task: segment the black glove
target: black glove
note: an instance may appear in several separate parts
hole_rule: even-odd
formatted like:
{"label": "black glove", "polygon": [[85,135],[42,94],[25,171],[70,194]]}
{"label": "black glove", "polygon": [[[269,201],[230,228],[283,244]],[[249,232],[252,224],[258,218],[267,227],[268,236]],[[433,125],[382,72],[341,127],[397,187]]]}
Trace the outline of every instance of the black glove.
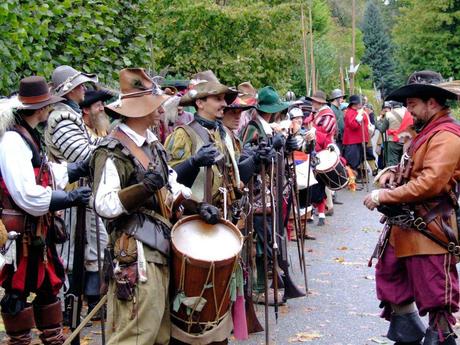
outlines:
{"label": "black glove", "polygon": [[279,150],[285,145],[285,138],[283,134],[279,133],[272,138],[272,147],[276,150],[278,151]]}
{"label": "black glove", "polygon": [[299,147],[297,139],[295,136],[289,136],[287,140],[286,141],[285,147],[287,152],[291,152],[298,149]]}
{"label": "black glove", "polygon": [[265,163],[271,163],[272,159],[275,155],[275,152],[273,148],[263,145],[259,145],[259,147],[255,150],[255,154],[254,156],[256,164]]}
{"label": "black glove", "polygon": [[68,192],[63,191],[59,190],[53,191],[49,207],[49,211],[55,211],[64,209],[75,206],[86,205],[89,203],[91,195],[91,189],[85,186],[84,187],[80,187],[72,191]]}
{"label": "black glove", "polygon": [[197,166],[199,167],[210,166],[214,164],[215,160],[219,153],[216,147],[213,143],[211,143],[201,147],[196,154],[192,157],[191,156],[192,164]]}
{"label": "black glove", "polygon": [[88,157],[87,159],[76,162],[70,163],[70,161],[67,165],[68,178],[70,184],[76,181],[81,177],[85,177],[89,176],[90,171],[89,167],[90,159],[92,157]]}
{"label": "black glove", "polygon": [[142,182],[142,183],[145,187],[147,191],[153,194],[155,191],[160,190],[164,185],[165,187],[166,183],[165,179],[161,173],[156,171],[152,171],[150,170],[146,172],[145,173]]}
{"label": "black glove", "polygon": [[198,213],[200,216],[206,223],[211,224],[216,224],[218,221],[220,217],[220,213],[218,208],[210,204],[202,202],[198,204],[198,208],[197,209]]}

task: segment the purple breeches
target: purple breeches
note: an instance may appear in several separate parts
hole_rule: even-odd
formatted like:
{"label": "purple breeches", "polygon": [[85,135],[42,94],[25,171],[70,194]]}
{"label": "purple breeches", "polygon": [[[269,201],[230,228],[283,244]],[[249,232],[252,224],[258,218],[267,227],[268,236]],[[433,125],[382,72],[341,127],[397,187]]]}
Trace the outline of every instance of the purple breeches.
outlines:
{"label": "purple breeches", "polygon": [[430,312],[444,312],[448,314],[448,320],[455,323],[455,318],[451,315],[459,310],[459,283],[455,257],[449,254],[433,255],[419,255],[401,258],[397,258],[393,247],[388,244],[382,256],[379,260],[376,266],[376,278],[377,298],[385,304],[407,304],[415,301],[420,315],[423,316]]}

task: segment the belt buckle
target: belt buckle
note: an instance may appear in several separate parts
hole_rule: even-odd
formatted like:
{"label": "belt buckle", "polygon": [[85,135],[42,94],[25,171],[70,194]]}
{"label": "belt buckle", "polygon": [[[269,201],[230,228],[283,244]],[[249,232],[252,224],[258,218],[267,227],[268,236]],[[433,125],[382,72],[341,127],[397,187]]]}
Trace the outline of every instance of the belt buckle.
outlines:
{"label": "belt buckle", "polygon": [[415,219],[413,223],[415,227],[419,230],[425,230],[427,225],[423,220],[421,217],[419,217]]}

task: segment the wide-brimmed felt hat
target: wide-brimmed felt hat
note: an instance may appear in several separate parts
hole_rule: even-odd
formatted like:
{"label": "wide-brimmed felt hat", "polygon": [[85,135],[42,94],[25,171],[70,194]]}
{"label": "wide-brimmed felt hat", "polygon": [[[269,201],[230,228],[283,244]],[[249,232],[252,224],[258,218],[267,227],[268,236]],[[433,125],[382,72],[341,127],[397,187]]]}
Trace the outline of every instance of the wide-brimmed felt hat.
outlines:
{"label": "wide-brimmed felt hat", "polygon": [[133,118],[139,118],[148,115],[163,104],[164,101],[170,97],[165,95],[158,85],[148,76],[144,69],[140,68],[127,68],[119,71],[120,87],[121,93],[117,101],[105,106],[106,114],[116,117],[120,115]]}
{"label": "wide-brimmed felt hat", "polygon": [[256,109],[262,112],[267,113],[276,113],[284,110],[288,108],[290,104],[289,102],[283,102],[280,97],[276,90],[271,86],[267,86],[259,90],[258,97],[258,103]]}
{"label": "wide-brimmed felt hat", "polygon": [[238,97],[236,97],[234,101],[229,105],[228,105],[224,108],[224,112],[231,109],[236,109],[247,110],[253,108],[255,108],[255,105],[251,104],[247,101],[249,100],[243,100],[242,98]]}
{"label": "wide-brimmed felt hat", "polygon": [[89,82],[98,83],[98,77],[94,74],[90,74],[81,72],[76,70],[70,66],[63,65],[58,67],[53,71],[52,78],[53,92],[58,96],[62,96],[68,93],[78,86],[84,83]]}
{"label": "wide-brimmed felt hat", "polygon": [[430,70],[423,70],[425,71],[414,72],[409,78],[405,86],[403,86],[396,90],[386,97],[386,100],[392,100],[400,102],[404,104],[406,103],[407,98],[428,98],[433,97],[437,98],[458,100],[460,97],[460,86],[458,81],[450,82],[445,82],[441,74]]}
{"label": "wide-brimmed felt hat", "polygon": [[100,90],[86,90],[84,100],[79,104],[81,108],[89,107],[93,104],[99,101],[105,102],[115,96],[114,95],[113,93],[107,90],[102,89]]}
{"label": "wide-brimmed felt hat", "polygon": [[331,93],[329,99],[329,101],[332,101],[338,98],[345,98],[348,96],[340,89],[334,89]]}
{"label": "wide-brimmed felt hat", "polygon": [[37,110],[52,104],[54,104],[64,100],[63,98],[53,95],[50,91],[49,86],[44,78],[40,76],[32,76],[21,79],[19,86],[18,99],[22,104],[17,109],[24,109]]}
{"label": "wide-brimmed felt hat", "polygon": [[242,101],[243,101],[248,104],[255,105],[257,104],[257,89],[253,87],[251,83],[249,81],[241,83],[237,86],[238,96]]}
{"label": "wide-brimmed felt hat", "polygon": [[306,99],[312,101],[314,101],[318,103],[325,104],[327,103],[326,97],[326,93],[320,90],[319,90],[315,92],[311,97],[307,96]]}
{"label": "wide-brimmed felt hat", "polygon": [[193,106],[196,100],[204,98],[209,96],[213,96],[217,95],[224,94],[227,104],[232,104],[238,94],[237,90],[231,88],[220,83],[216,76],[210,69],[206,71],[200,72],[194,75],[190,81],[189,89],[187,93],[183,96],[181,98],[179,105],[184,106]]}

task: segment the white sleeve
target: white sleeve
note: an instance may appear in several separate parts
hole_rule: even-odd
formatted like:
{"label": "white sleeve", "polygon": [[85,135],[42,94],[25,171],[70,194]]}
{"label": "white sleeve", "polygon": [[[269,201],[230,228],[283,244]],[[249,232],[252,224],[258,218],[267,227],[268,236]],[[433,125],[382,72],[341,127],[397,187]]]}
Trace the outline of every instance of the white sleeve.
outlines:
{"label": "white sleeve", "polygon": [[27,144],[18,133],[11,131],[7,131],[3,136],[0,143],[0,170],[7,189],[15,203],[26,212],[34,216],[41,216],[48,212],[51,199],[52,191],[50,187],[44,187],[36,184],[36,180],[31,160],[32,158],[32,152]]}
{"label": "white sleeve", "polygon": [[48,164],[52,173],[53,177],[54,184],[57,190],[58,189],[62,190],[65,188],[69,181],[68,179],[67,162],[60,163],[48,162]]}
{"label": "white sleeve", "polygon": [[173,199],[176,200],[182,193],[185,198],[190,198],[192,194],[191,189],[177,182],[177,174],[171,167],[167,167],[169,168],[169,176],[168,181],[171,187],[171,190],[173,195]]}
{"label": "white sleeve", "polygon": [[97,191],[95,196],[94,207],[96,211],[101,217],[110,219],[115,218],[126,212],[119,198],[118,193],[121,189],[120,179],[115,164],[111,158],[107,158],[105,164]]}

